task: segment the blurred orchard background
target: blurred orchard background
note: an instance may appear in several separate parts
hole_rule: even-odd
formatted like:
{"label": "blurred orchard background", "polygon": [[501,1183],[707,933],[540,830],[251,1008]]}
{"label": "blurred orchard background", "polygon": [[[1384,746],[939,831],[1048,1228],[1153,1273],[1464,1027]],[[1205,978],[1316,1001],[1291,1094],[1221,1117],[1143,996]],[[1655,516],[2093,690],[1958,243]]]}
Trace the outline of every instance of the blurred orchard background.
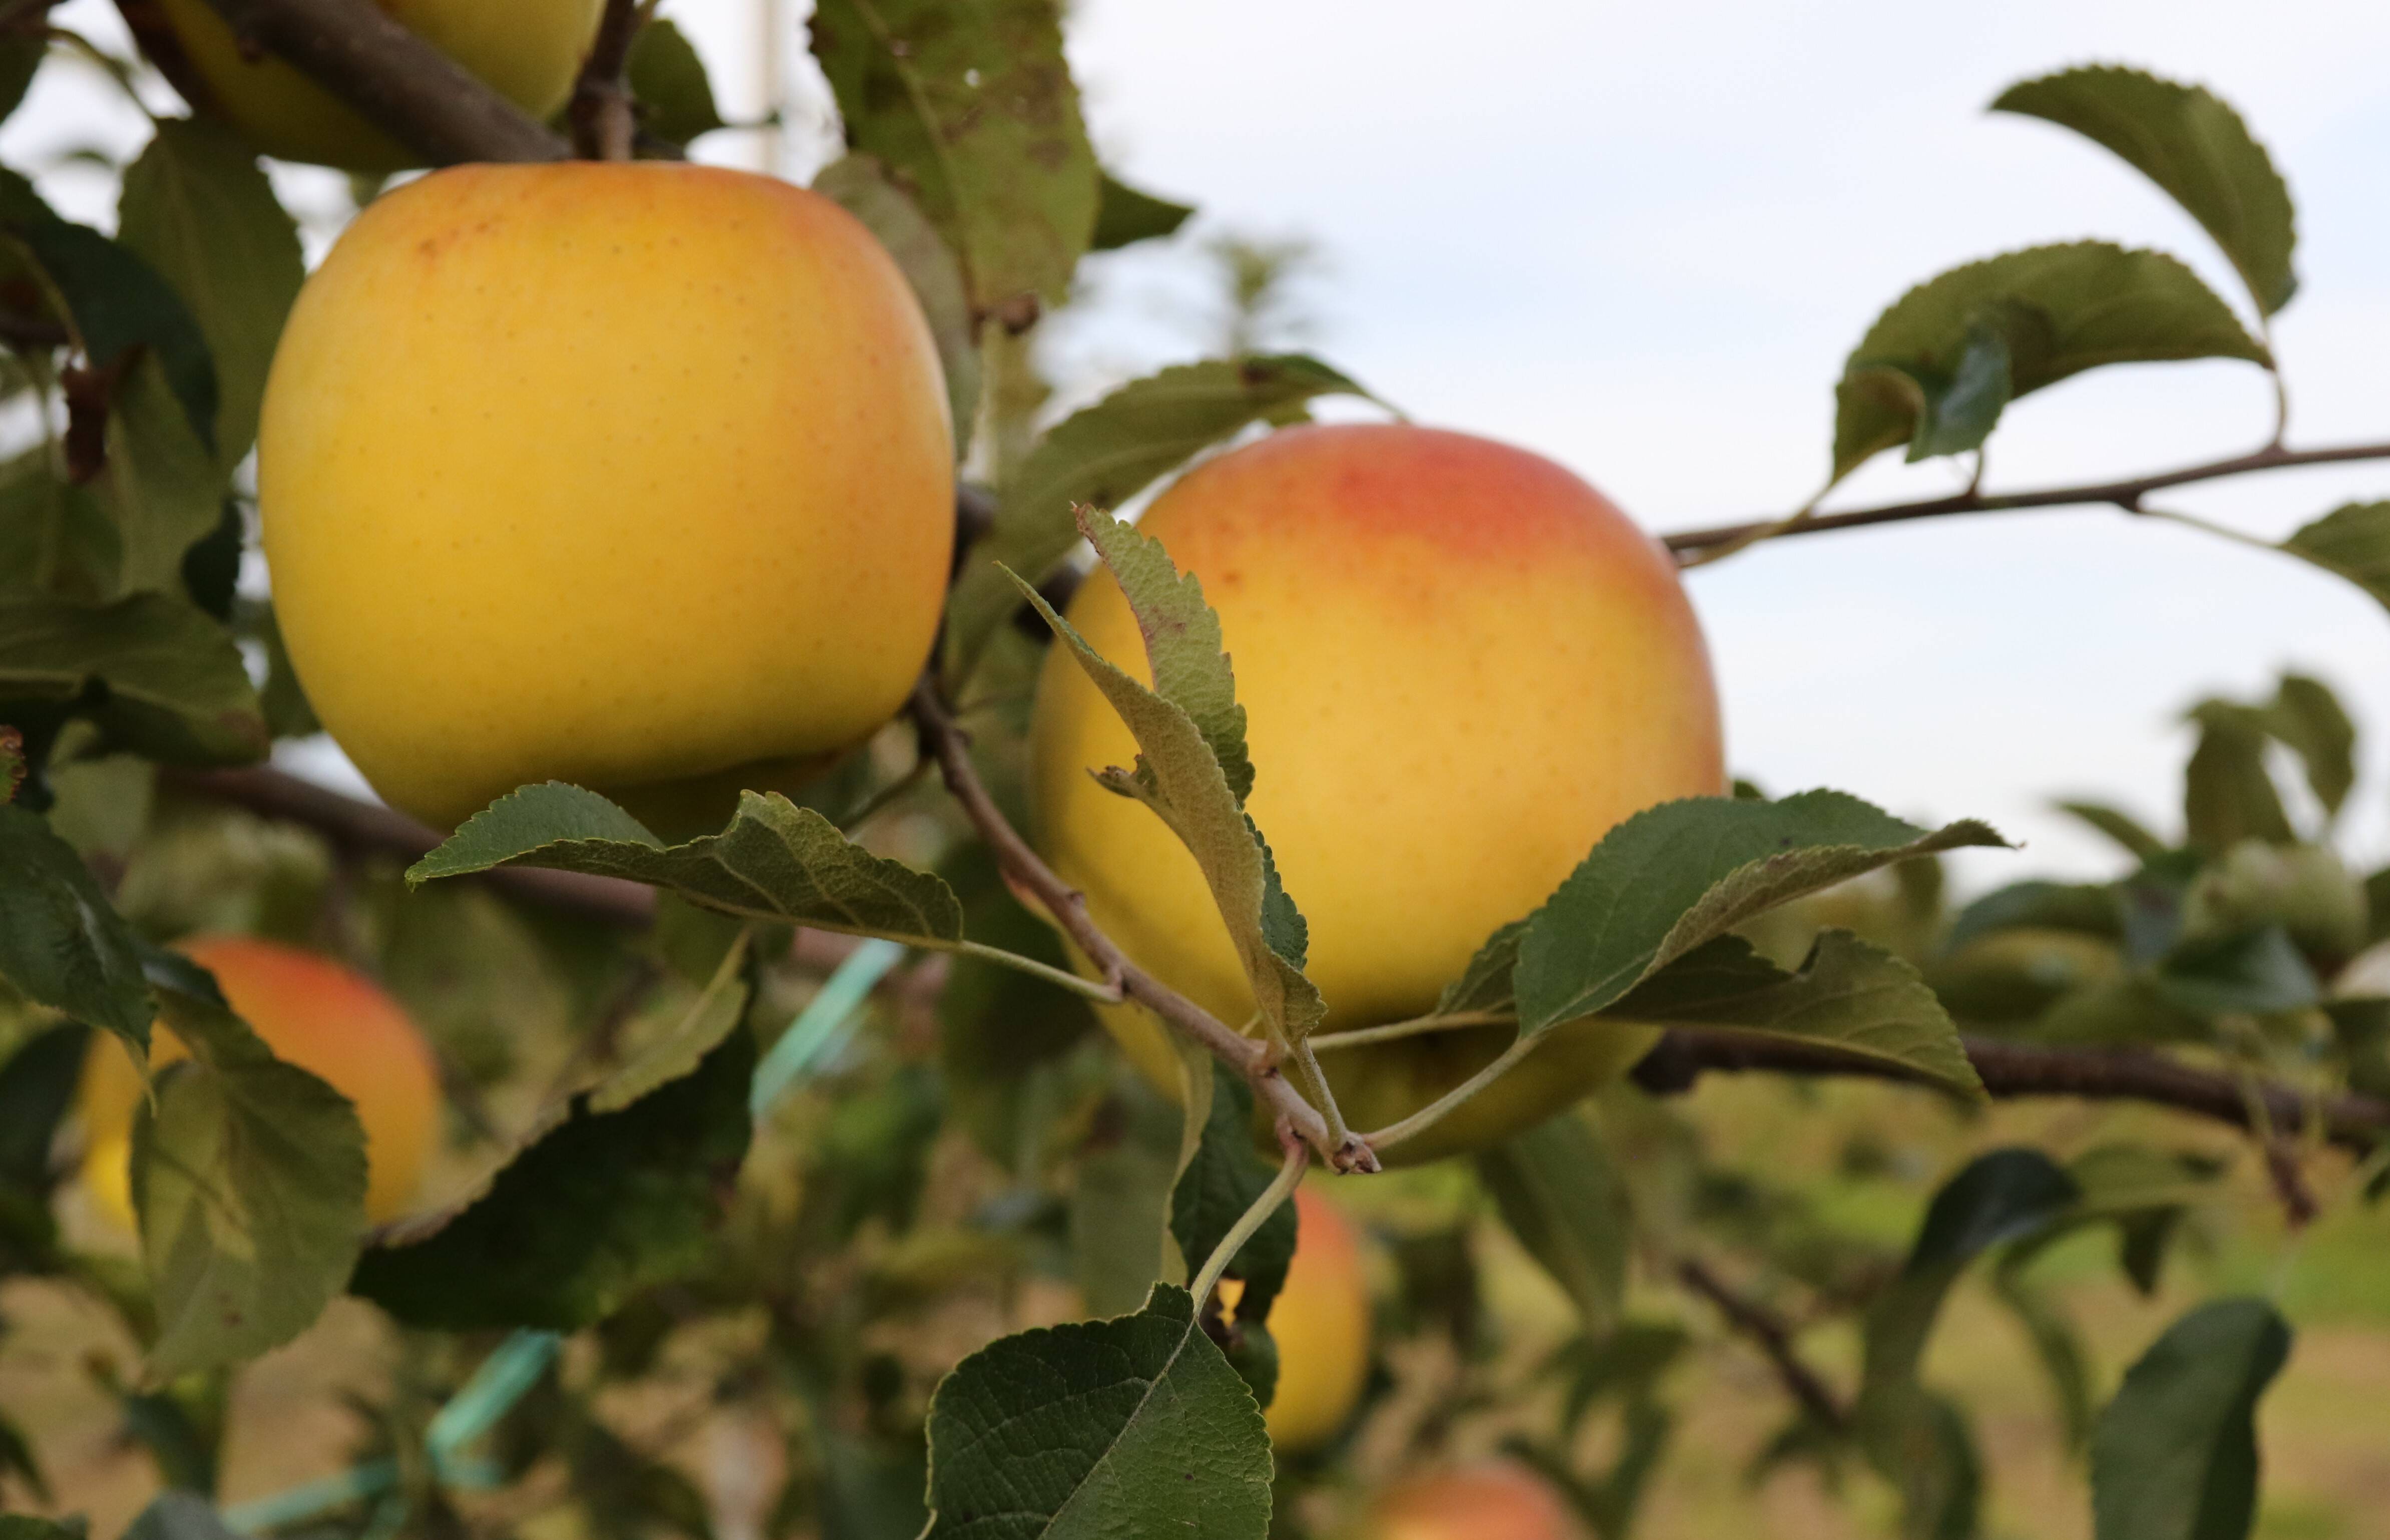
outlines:
{"label": "blurred orchard background", "polygon": [[[1176,238],[1090,259],[1086,289],[1039,335],[1056,415],[1157,366],[1244,345],[1315,349],[1417,418],[1519,443],[1574,467],[1654,532],[1793,510],[1825,474],[1834,376],[1870,320],[1916,278],[1999,249],[2094,236],[2179,252],[2223,294],[2239,287],[2188,219],[2127,167],[2045,124],[1981,111],[2004,83],[2077,62],[2123,61],[2213,86],[2242,111],[2293,185],[2303,292],[2278,325],[2295,443],[2380,437],[2390,410],[2378,363],[2390,340],[2390,7],[2364,0],[2295,0],[2265,7],[2145,0],[2021,0],[1985,8],[1847,0],[1814,6],[1403,0],[1077,0],[1068,36],[1099,152],[1126,181],[1201,211]],[[2118,512],[2067,511],[1934,520],[1767,546],[1689,579],[1715,654],[1735,769],[1771,790],[1844,785],[1919,819],[1983,816],[2030,848],[1954,860],[1960,896],[2028,875],[2114,876],[2115,853],[2048,807],[2068,794],[2113,801],[2163,831],[2178,828],[2184,708],[2208,693],[2263,699],[2284,666],[2328,680],[2367,731],[2341,848],[2362,871],[2390,853],[2390,622],[2358,588],[2303,565]],[[2280,1283],[2302,1330],[2297,1360],[2265,1408],[2268,1540],[2390,1538],[2390,1222],[2354,1211],[2310,1233],[2289,1275],[2268,1277],[2281,1218],[2251,1174],[2246,1204],[2153,1303],[2133,1298],[2101,1255],[2059,1267],[2105,1384],[2186,1303],[2217,1289]],[[1845,1085],[1759,1084],[1724,1077],[1689,1104],[1724,1162],[1802,1190],[1819,1226],[1899,1251],[1933,1186],[1972,1150],[2022,1136],[2065,1146],[2105,1110],[2031,1103],[1963,1123],[1937,1103]],[[2242,365],[2098,371],[2012,407],[1987,469],[1993,489],[2151,470],[2255,447],[2271,427],[2267,377]],[[830,96],[803,49],[804,0],[665,0],[709,64],[727,128],[698,142],[695,157],[806,179],[833,151]],[[1776,1387],[1743,1354],[1688,1368],[1689,1419],[1642,1534],[1875,1533],[1882,1512],[1847,1513],[1802,1478],[1745,1496],[1742,1463],[1776,1420]],[[1978,1405],[1998,1498],[1992,1534],[2086,1534],[2078,1471],[2050,1433],[2048,1393],[2009,1320],[1977,1295],[1955,1304],[1933,1372]],[[0,148],[68,217],[111,225],[115,173],[148,129],[95,70],[58,66],[0,133]],[[2272,540],[2348,498],[2384,495],[2381,468],[2317,468],[2187,488],[2170,504]],[[1956,490],[1954,461],[1909,468],[1883,456],[1836,493],[1830,508]],[[317,255],[354,206],[339,173],[276,169]],[[1495,1304],[1531,1323],[1566,1310],[1516,1251],[1488,1274]],[[130,54],[109,0],[69,0],[57,21]],[[284,748],[288,767],[362,791],[336,751],[324,742]],[[2121,1115],[2112,1130],[2197,1142],[2153,1112]],[[1409,1201],[1392,1183],[1359,1206]]]}

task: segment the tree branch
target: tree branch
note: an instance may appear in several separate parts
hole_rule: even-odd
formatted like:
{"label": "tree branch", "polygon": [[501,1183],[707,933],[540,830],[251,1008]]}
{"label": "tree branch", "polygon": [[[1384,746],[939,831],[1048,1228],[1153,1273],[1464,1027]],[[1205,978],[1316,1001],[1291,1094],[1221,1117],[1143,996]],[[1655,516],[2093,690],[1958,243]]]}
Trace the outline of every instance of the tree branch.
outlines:
{"label": "tree branch", "polygon": [[1848,1427],[1848,1414],[1826,1384],[1795,1351],[1790,1328],[1766,1307],[1737,1293],[1703,1262],[1688,1258],[1677,1262],[1676,1275],[1689,1289],[1712,1303],[1732,1329],[1750,1339],[1765,1354],[1791,1395],[1811,1418],[1829,1431],[1840,1432]]}
{"label": "tree branch", "polygon": [[[440,165],[471,160],[524,162],[565,160],[571,148],[514,105],[368,0],[207,0],[225,19],[244,45],[280,56],[375,124]],[[155,29],[135,13],[154,7],[155,0],[119,0],[137,32],[147,38]]]}
{"label": "tree branch", "polygon": [[1950,515],[2103,505],[2139,513],[2141,498],[2151,492],[2260,471],[2302,466],[2390,459],[2390,441],[2303,450],[2270,445],[2253,452],[2173,470],[2115,481],[2002,494],[1985,494],[1973,489],[1942,497],[1816,516],[1789,524],[1780,518],[1676,532],[1660,537],[1665,547],[1681,556],[1743,543],[1773,529],[1772,538]]}
{"label": "tree branch", "polygon": [[625,75],[632,45],[649,17],[649,7],[636,0],[607,0],[596,39],[576,81],[568,111],[577,154],[586,159],[620,161],[631,159],[636,125]]}
{"label": "tree branch", "polygon": [[1140,968],[1091,920],[1083,895],[1064,882],[1013,828],[987,792],[970,757],[967,738],[926,676],[915,692],[909,708],[927,751],[937,761],[947,788],[994,854],[1008,879],[1037,904],[1109,981],[1244,1078],[1266,1107],[1340,1171],[1376,1171],[1379,1161],[1366,1142],[1349,1135],[1341,1146],[1332,1144],[1326,1121],[1284,1075],[1266,1044],[1245,1037]]}
{"label": "tree branch", "polygon": [[[2312,1111],[2319,1114],[2319,1131],[2330,1142],[2362,1157],[2390,1138],[2390,1102],[2352,1092],[2326,1097],[2318,1105],[2294,1088],[2277,1084],[2255,1085],[2141,1048],[2052,1047],[1967,1034],[1963,1045],[1991,1097],[2001,1099],[2060,1096],[2089,1100],[2132,1100],[2173,1109],[2256,1134],[2252,1109],[2260,1107],[2275,1130],[2305,1127]],[[1816,1075],[1847,1075],[1929,1084],[1927,1078],[1895,1064],[1841,1052],[1827,1046],[1728,1033],[1675,1029],[1634,1069],[1634,1079],[1647,1090],[1664,1095],[1689,1091],[1703,1072],[1760,1072]]]}

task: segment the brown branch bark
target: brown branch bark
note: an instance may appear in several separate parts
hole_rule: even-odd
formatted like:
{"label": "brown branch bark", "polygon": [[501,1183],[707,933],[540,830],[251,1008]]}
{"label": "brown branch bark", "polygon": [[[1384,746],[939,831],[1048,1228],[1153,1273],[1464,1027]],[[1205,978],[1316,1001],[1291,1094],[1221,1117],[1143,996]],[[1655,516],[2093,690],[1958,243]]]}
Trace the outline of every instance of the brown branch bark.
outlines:
{"label": "brown branch bark", "polygon": [[[2171,1109],[2253,1132],[2253,1096],[2274,1129],[2305,1128],[2312,1110],[2320,1112],[2320,1132],[2330,1142],[2362,1157],[2390,1136],[2390,1101],[2349,1092],[2325,1097],[2318,1108],[2294,1088],[2270,1083],[2248,1091],[2240,1080],[2142,1048],[2052,1047],[1970,1034],[1962,1042],[1989,1095],[1999,1100],[2054,1096],[2093,1100],[2132,1100]],[[1633,1078],[1647,1090],[1666,1095],[1689,1090],[1704,1072],[1759,1072],[1815,1075],[1847,1075],[1927,1084],[1926,1077],[1891,1063],[1836,1051],[1831,1047],[1728,1033],[1676,1029],[1636,1068]]]}
{"label": "brown branch bark", "polygon": [[625,73],[631,48],[648,16],[648,7],[636,0],[607,0],[596,39],[577,78],[568,111],[576,152],[585,159],[622,161],[632,158],[636,124]]}
{"label": "brown branch bark", "polygon": [[1951,515],[2105,505],[2138,513],[2147,494],[2175,487],[2266,470],[2303,466],[2390,459],[2390,441],[2302,450],[2271,445],[2250,453],[2171,470],[2114,481],[2003,494],[1985,494],[1973,489],[1942,497],[1814,516],[1789,526],[1780,518],[1676,532],[1660,537],[1667,549],[1683,556],[1742,543],[1773,530],[1773,538]]}
{"label": "brown branch bark", "polygon": [[927,678],[917,688],[909,707],[927,751],[938,763],[946,786],[988,846],[1009,881],[1040,907],[1125,996],[1137,1000],[1246,1080],[1263,1104],[1340,1172],[1378,1170],[1375,1153],[1361,1138],[1348,1134],[1340,1145],[1331,1138],[1327,1122],[1283,1074],[1267,1045],[1245,1037],[1140,968],[1088,917],[1084,899],[1042,860],[994,803],[970,761],[967,738]]}
{"label": "brown branch bark", "polygon": [[1679,1280],[1715,1307],[1732,1329],[1752,1341],[1763,1353],[1790,1394],[1811,1418],[1828,1430],[1840,1432],[1848,1427],[1848,1414],[1831,1391],[1795,1350],[1790,1327],[1763,1306],[1739,1294],[1703,1263],[1690,1258],[1678,1261],[1676,1271]]}
{"label": "brown branch bark", "polygon": [[568,158],[570,147],[495,91],[368,0],[208,0],[246,45],[283,58],[380,128],[439,164],[470,161],[547,161]]}

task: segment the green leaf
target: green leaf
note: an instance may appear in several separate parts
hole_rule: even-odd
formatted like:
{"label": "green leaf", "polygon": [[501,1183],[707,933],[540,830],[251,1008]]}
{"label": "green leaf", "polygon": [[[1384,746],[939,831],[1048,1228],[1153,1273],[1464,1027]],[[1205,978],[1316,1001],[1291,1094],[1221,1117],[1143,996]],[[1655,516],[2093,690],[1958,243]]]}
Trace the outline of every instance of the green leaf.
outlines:
{"label": "green leaf", "polygon": [[695,1072],[710,1053],[743,1023],[752,991],[742,971],[749,951],[747,931],[741,930],[737,941],[724,953],[710,979],[681,1016],[673,1030],[648,1046],[588,1093],[588,1109],[597,1113],[615,1112],[639,1100],[663,1085]]}
{"label": "green leaf", "polygon": [[1193,208],[1148,194],[1105,173],[1100,177],[1099,211],[1090,250],[1110,250],[1147,239],[1165,237],[1175,233],[1196,212]]}
{"label": "green leaf", "polygon": [[1095,1130],[1077,1157],[1068,1216],[1073,1275],[1089,1314],[1104,1316],[1126,1315],[1139,1309],[1156,1281],[1169,1276],[1169,1211],[1183,1129],[1176,1109],[1139,1081],[1124,1077],[1113,1095],[1099,1104]]}
{"label": "green leaf", "polygon": [[2166,849],[2165,843],[2132,815],[2108,804],[2070,799],[2052,804],[2058,809],[2100,832],[2135,857],[2145,861]]}
{"label": "green leaf", "polygon": [[[1243,1081],[1233,1075],[1215,1076],[1214,1095],[1198,1149],[1177,1182],[1171,1198],[1170,1228],[1190,1276],[1201,1270],[1221,1241],[1270,1186],[1278,1172],[1254,1149],[1253,1097]],[[1297,1244],[1298,1213],[1291,1201],[1280,1204],[1232,1257],[1222,1276],[1244,1282],[1234,1314],[1240,1327],[1265,1323],[1286,1277]]]}
{"label": "green leaf", "polygon": [[89,1025],[107,1028],[123,1038],[145,1062],[153,1011],[143,967],[144,948],[138,937],[115,909],[78,854],[37,815],[20,805],[0,805],[0,866],[9,877],[0,887],[0,974],[26,997]]}
{"label": "green leaf", "polygon": [[250,764],[263,757],[270,744],[263,710],[230,634],[194,606],[163,594],[148,593],[102,606],[39,597],[0,597],[0,701],[40,701],[67,705],[99,726],[107,743],[173,763],[205,765]]}
{"label": "green leaf", "polygon": [[115,520],[122,551],[118,585],[123,591],[184,592],[183,563],[191,547],[215,532],[221,523],[227,473],[186,420],[157,356],[144,352],[116,382],[106,427],[106,473],[93,487]]}
{"label": "green leaf", "polygon": [[2079,1193],[2069,1174],[2036,1149],[2016,1148],[1992,1150],[1973,1161],[1936,1193],[1900,1275],[1870,1305],[1865,1324],[1862,1385],[1853,1418],[1870,1462],[1903,1492],[1903,1534],[1921,1540],[1960,1540],[1973,1534],[1980,1494],[1980,1468],[1965,1421],[1954,1406],[1918,1383],[1918,1367],[1945,1297],[1964,1269],[1986,1250],[2037,1230],[2066,1213]]}
{"label": "green leaf", "polygon": [[72,1106],[90,1040],[90,1033],[79,1023],[50,1028],[20,1042],[0,1066],[0,1185],[45,1196],[53,1184],[51,1155],[57,1129]]}
{"label": "green leaf", "polygon": [[2346,504],[2306,525],[2280,544],[2280,549],[2349,580],[2380,603],[2390,608],[2390,501]]}
{"label": "green leaf", "polygon": [[2090,368],[2112,364],[2223,357],[2270,365],[2270,354],[2188,267],[2162,253],[2090,241],[2021,250],[1950,270],[1910,290],[1880,316],[1847,360],[1838,393],[1833,464],[1837,479],[1882,450],[1908,443],[1910,460],[1976,447],[1988,433],[2008,402]]}
{"label": "green leaf", "polygon": [[2012,85],[1992,103],[1992,109],[2037,117],[2073,130],[2113,151],[2160,186],[2205,229],[2239,272],[2260,311],[2270,315],[2289,302],[2298,286],[2293,264],[2295,233],[2291,195],[2270,158],[2232,108],[2202,86],[2181,84],[2126,67],[2075,68]]}
{"label": "green leaf", "polygon": [[1081,122],[1078,96],[1065,58],[1056,0],[995,0],[966,6],[932,0],[821,0],[810,20],[812,47],[835,94],[850,148],[877,156],[960,255],[974,309],[982,317],[1018,306],[1029,296],[1059,303],[1095,228],[1099,175]]}
{"label": "green leaf", "polygon": [[2264,712],[2230,701],[2208,700],[2189,713],[2202,731],[2185,775],[2184,809],[2189,844],[2211,854],[2219,854],[2246,839],[2287,843],[2294,835],[2265,759],[2268,738]]}
{"label": "green leaf", "polygon": [[1534,1035],[1611,1006],[1662,968],[1769,907],[1904,859],[1961,846],[2004,844],[1991,828],[1969,820],[1929,833],[1844,793],[1818,789],[1773,802],[1728,798],[1687,799],[1649,809],[1613,828],[1526,924],[1515,975],[1523,1035]]}
{"label": "green leaf", "polygon": [[1444,988],[1433,1015],[1509,1010],[1514,1007],[1514,975],[1520,944],[1528,929],[1528,919],[1510,921],[1498,928],[1474,954],[1460,977]]}
{"label": "green leaf", "polygon": [[[32,1492],[37,1500],[46,1505],[52,1501],[52,1493],[30,1443],[18,1427],[5,1417],[0,1417],[0,1477],[14,1477]],[[14,1521],[0,1516],[0,1540],[19,1533],[8,1527]]]}
{"label": "green leaf", "polygon": [[1180,365],[1129,383],[1057,425],[1039,442],[1004,487],[993,532],[967,554],[949,606],[945,668],[950,680],[962,677],[992,635],[1019,606],[1019,597],[1001,569],[1009,568],[1033,583],[1043,582],[1081,539],[1073,510],[1081,504],[1112,511],[1191,456],[1260,422],[1279,420],[1322,394],[1368,394],[1347,377],[1303,354]]}
{"label": "green leaf", "polygon": [[1993,1292],[2013,1315],[2025,1335],[2049,1383],[2068,1450],[2080,1451],[2088,1444],[2093,1421],[2089,1367],[2080,1332],[2060,1301],[2025,1277],[2022,1266],[2006,1258],[1992,1274]]}
{"label": "green leaf", "polygon": [[1219,908],[1272,1040],[1291,1045],[1307,1037],[1326,1013],[1319,994],[1302,971],[1304,934],[1302,918],[1281,885],[1263,837],[1242,807],[1237,782],[1253,775],[1242,746],[1242,709],[1235,705],[1215,618],[1200,601],[1200,586],[1179,577],[1158,543],[1099,511],[1081,509],[1080,527],[1111,565],[1143,631],[1154,678],[1167,695],[1149,688],[1099,654],[1023,581],[1019,584],[1128,726],[1140,751],[1135,771],[1107,770],[1098,777],[1112,789],[1137,798],[1161,816],[1194,855]]}
{"label": "green leaf", "polygon": [[1218,1348],[1196,1327],[1194,1303],[1184,1289],[1159,1284],[1142,1312],[1109,1321],[1069,1325],[1008,1336],[963,1361],[939,1387],[930,1411],[932,1521],[921,1540],[1098,1540],[1164,1534],[1196,1540],[1263,1540],[1270,1524],[1272,1461],[1258,1407]]}
{"label": "green leaf", "polygon": [[686,36],[670,19],[649,19],[636,33],[626,62],[626,77],[642,129],[673,145],[685,146],[708,132],[725,127],[701,58]]}
{"label": "green leaf", "polygon": [[1958,915],[1942,943],[1943,952],[1955,954],[1982,937],[2014,929],[2058,930],[2101,937],[2118,937],[2123,930],[2115,889],[2107,885],[2061,883],[2031,879],[1994,891],[1971,904]]}
{"label": "green leaf", "polygon": [[179,404],[186,424],[202,445],[212,446],[220,388],[204,330],[176,291],[159,272],[128,247],[88,227],[62,220],[13,217],[6,222],[6,231],[45,276],[62,306],[68,328],[93,368],[108,372],[121,366],[135,348],[142,349],[158,362],[172,399]]}
{"label": "green leaf", "polygon": [[349,1099],[303,1069],[279,1060],[244,1022],[219,1005],[173,989],[161,992],[167,1020],[194,1057],[161,1075],[154,1113],[144,1104],[134,1130],[133,1194],[160,1323],[148,1361],[160,1379],[240,1362],[288,1341],[311,1325],[343,1287],[364,1238],[366,1170],[363,1128]]}
{"label": "green leaf", "polygon": [[265,379],[283,325],[305,276],[297,225],[278,202],[252,151],[228,128],[204,120],[165,120],[142,155],[124,173],[119,212],[119,240],[157,272],[183,301],[203,335],[221,397],[212,422],[217,461],[227,472],[242,459],[254,441]]}
{"label": "green leaf", "polygon": [[1797,1040],[1896,1065],[1929,1077],[1961,1095],[1982,1099],[1983,1085],[1943,1005],[1914,967],[1892,953],[1841,929],[1820,932],[1798,973],[1786,973],[1737,936],[1720,936],[1658,971],[1610,1010],[1620,1019]]}
{"label": "green leaf", "polygon": [[348,1286],[409,1325],[456,1330],[514,1328],[573,1330],[609,1316],[636,1291],[700,1267],[716,1251],[715,1226],[750,1139],[749,1093],[756,1056],[751,1035],[734,1032],[690,1073],[617,1112],[597,1112],[578,1097],[566,1120],[517,1156],[475,1200],[423,1238],[367,1250]]}
{"label": "green leaf", "polygon": [[2161,995],[2178,1008],[2205,1019],[2242,1014],[2264,1014],[2302,1009],[2319,1003],[2322,991],[2313,970],[2281,925],[2229,935],[2187,941],[2166,958],[2154,978]]}
{"label": "green leaf", "polygon": [[1966,1266],[1989,1248],[2031,1233],[2065,1214],[2082,1192],[2072,1175],[2037,1149],[2007,1147],[1979,1156],[1936,1192],[1899,1277],[1870,1307],[1866,1325],[1862,1404],[1914,1385],[1918,1366],[1944,1299]]}
{"label": "green leaf", "polygon": [[507,866],[527,866],[622,878],[663,889],[699,905],[744,917],[939,946],[961,940],[961,909],[951,890],[936,877],[874,855],[848,840],[824,816],[777,793],[743,792],[738,813],[725,832],[669,846],[635,818],[599,794],[557,781],[519,789],[467,821],[447,841],[407,870],[409,884]]}
{"label": "green leaf", "polygon": [[2091,1472],[2097,1540],[2239,1540],[2250,1533],[2257,1503],[2259,1458],[2254,1416],[2256,1403],[2287,1359],[2292,1331],[2272,1304],[2258,1299],[2228,1299],[2201,1306],[2173,1324],[2127,1372],[2116,1395],[2101,1416],[2092,1444]]}
{"label": "green leaf", "polygon": [[1623,1304],[1632,1238],[1628,1193],[1602,1142],[1582,1113],[1568,1110],[1478,1154],[1477,1173],[1511,1232],[1576,1304],[1587,1333],[1599,1338],[1618,1323]]}
{"label": "green leaf", "polygon": [[0,465],[0,592],[31,592],[98,603],[119,596],[123,541],[108,507],[92,489],[72,483],[56,470],[54,448],[45,442]]}
{"label": "green leaf", "polygon": [[2356,780],[2356,727],[2333,692],[2322,682],[2306,676],[2285,673],[2267,715],[2268,732],[2300,757],[2310,789],[2330,815],[2337,815]]}
{"label": "green leaf", "polygon": [[910,197],[890,180],[879,161],[867,154],[851,154],[823,169],[815,179],[812,189],[835,200],[865,225],[895,262],[921,306],[938,353],[946,387],[958,455],[967,450],[980,397],[981,369],[976,326],[957,256]]}

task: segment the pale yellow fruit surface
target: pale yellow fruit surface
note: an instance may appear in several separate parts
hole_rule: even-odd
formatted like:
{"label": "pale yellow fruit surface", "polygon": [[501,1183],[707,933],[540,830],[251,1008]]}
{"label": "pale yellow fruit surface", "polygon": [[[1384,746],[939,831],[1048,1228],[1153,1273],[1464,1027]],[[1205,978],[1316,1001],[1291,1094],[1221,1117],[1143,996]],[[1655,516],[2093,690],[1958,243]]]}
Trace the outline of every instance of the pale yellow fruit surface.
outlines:
{"label": "pale yellow fruit surface", "polygon": [[[1248,804],[1309,928],[1309,973],[1326,997],[1330,1033],[1425,1014],[1492,930],[1536,909],[1613,824],[1659,802],[1724,790],[1718,709],[1703,641],[1669,558],[1610,503],[1569,471],[1530,453],[1466,435],[1403,424],[1291,428],[1197,468],[1156,500],[1139,525],[1201,582],[1222,623],[1258,776]],[[1085,891],[1093,918],[1139,962],[1232,1025],[1249,1020],[1253,998],[1196,864],[1151,811],[1099,787],[1089,770],[1134,763],[1133,739],[1063,648],[1046,661],[1034,717],[1031,779],[1036,840],[1062,878]],[[1638,1059],[1653,1038],[1649,1028],[1590,1020],[1563,1027],[1516,1072],[1394,1154],[1414,1161],[1484,1145],[1545,1117]],[[1488,1063],[1516,1036],[1500,1024],[1321,1055],[1341,1108],[1355,1129],[1380,1128],[1424,1106]],[[1099,572],[1075,595],[1068,617],[1106,658],[1149,677],[1139,630],[1115,583]],[[1161,1024],[1134,1006],[1106,1008],[1105,1022],[1159,1087],[1176,1084]]]}
{"label": "pale yellow fruit surface", "polygon": [[521,784],[559,778],[605,792],[679,834],[721,826],[741,788],[782,785],[803,762],[861,740],[897,711],[928,655],[943,601],[954,530],[951,428],[933,342],[905,279],[862,225],[825,198],[752,173],[678,164],[571,164],[443,170],[377,200],[358,218],[303,290],[284,333],[264,399],[258,459],[263,533],[277,614],[299,679],[330,733],[387,801],[445,828]]}
{"label": "pale yellow fruit surface", "polygon": [[[186,62],[208,98],[192,105],[226,119],[263,153],[278,159],[321,163],[355,171],[389,172],[425,164],[423,158],[378,128],[289,64],[270,56],[246,57],[229,26],[206,0],[157,0]],[[593,37],[604,0],[375,0],[379,7],[535,119],[545,121],[563,106]]]}

